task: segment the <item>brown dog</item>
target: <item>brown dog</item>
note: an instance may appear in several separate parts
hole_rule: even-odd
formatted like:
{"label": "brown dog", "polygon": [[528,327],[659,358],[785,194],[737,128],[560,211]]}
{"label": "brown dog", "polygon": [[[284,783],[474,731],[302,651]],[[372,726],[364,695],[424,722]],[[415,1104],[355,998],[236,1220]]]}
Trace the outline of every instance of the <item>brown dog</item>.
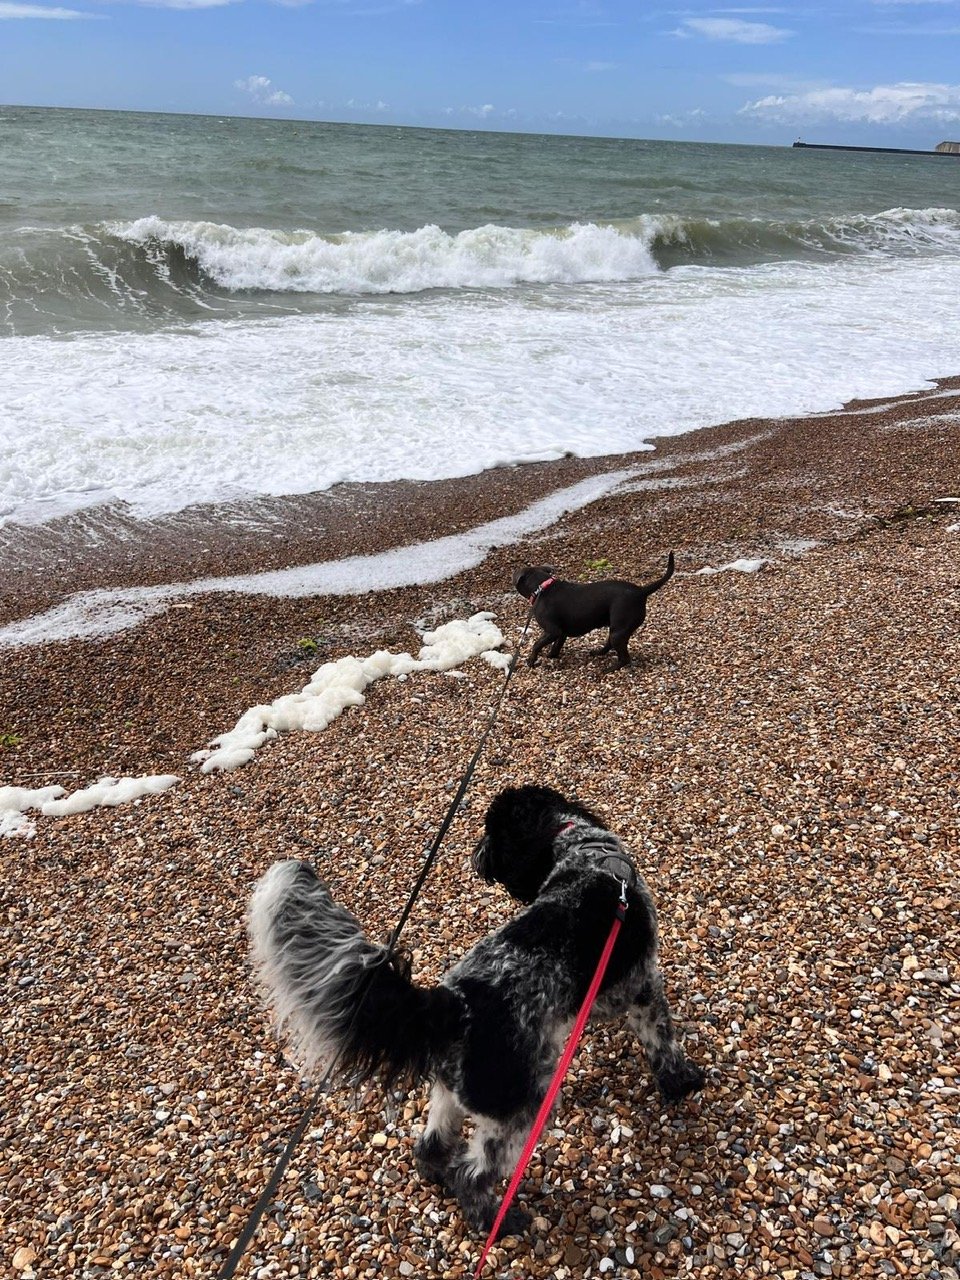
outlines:
{"label": "brown dog", "polygon": [[674,554],[671,550],[664,575],[649,585],[641,586],[622,580],[609,579],[593,583],[581,584],[557,578],[549,566],[531,566],[520,571],[514,578],[515,588],[533,603],[533,614],[543,633],[531,649],[528,664],[534,667],[542,650],[550,644],[549,658],[558,658],[567,636],[583,636],[594,629],[606,626],[610,630],[606,644],[594,653],[603,654],[614,651],[618,654],[617,670],[630,664],[628,641],[645,620],[647,598],[667,582],[674,572]]}

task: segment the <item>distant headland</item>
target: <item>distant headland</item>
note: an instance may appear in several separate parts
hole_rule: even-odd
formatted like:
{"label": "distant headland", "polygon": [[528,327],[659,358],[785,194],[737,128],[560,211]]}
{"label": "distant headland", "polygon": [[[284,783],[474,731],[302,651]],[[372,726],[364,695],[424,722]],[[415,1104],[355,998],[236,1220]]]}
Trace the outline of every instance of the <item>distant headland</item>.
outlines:
{"label": "distant headland", "polygon": [[954,141],[944,141],[940,143],[932,150],[924,150],[903,148],[833,144],[810,143],[804,142],[799,139],[791,145],[797,148],[852,152],[882,153],[931,156],[952,156],[960,159],[960,142]]}

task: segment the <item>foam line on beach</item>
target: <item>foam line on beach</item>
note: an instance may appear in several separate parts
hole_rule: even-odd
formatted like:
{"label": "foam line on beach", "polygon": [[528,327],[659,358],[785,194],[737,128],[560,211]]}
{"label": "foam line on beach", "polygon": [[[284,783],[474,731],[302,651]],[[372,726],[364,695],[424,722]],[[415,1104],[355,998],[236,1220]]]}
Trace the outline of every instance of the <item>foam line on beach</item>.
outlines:
{"label": "foam line on beach", "polygon": [[827,410],[809,413],[803,416],[809,419],[861,416],[879,414],[906,405],[911,407],[926,404],[937,400],[957,397],[960,392],[956,387],[951,389],[926,392],[914,396],[910,393],[906,393],[901,397],[858,408],[849,408],[837,410]]}
{"label": "foam line on beach", "polygon": [[201,578],[188,582],[112,590],[100,589],[76,593],[50,610],[0,628],[0,648],[41,644],[73,639],[96,640],[127,630],[165,611],[175,603],[195,595],[229,593],[295,598],[328,595],[354,595],[438,582],[478,566],[492,549],[515,543],[550,526],[569,513],[600,499],[641,473],[641,468],[625,469],[594,476],[550,494],[517,513],[482,524],[460,534],[393,548],[382,552],[245,575]]}
{"label": "foam line on beach", "polygon": [[295,730],[322,731],[349,706],[362,705],[367,686],[389,675],[402,678],[416,671],[450,672],[469,659],[480,655],[501,669],[509,663],[509,656],[498,652],[505,639],[489,612],[478,613],[465,621],[455,620],[423,635],[424,643],[417,658],[406,652],[394,653],[381,649],[362,660],[350,655],[322,665],[299,692],[280,696],[270,704],[252,707],[240,717],[233,729],[211,740],[215,750],[203,749],[190,756],[204,772],[229,771],[249,763],[262,745],[282,732]]}
{"label": "foam line on beach", "polygon": [[717,567],[705,566],[695,572],[695,576],[707,576],[725,572],[754,573],[758,572],[770,561],[766,558],[741,558]]}
{"label": "foam line on beach", "polygon": [[20,836],[32,837],[36,830],[35,823],[25,815],[35,810],[48,817],[60,817],[88,811],[101,806],[113,807],[131,802],[144,796],[163,792],[182,780],[176,774],[117,778],[105,777],[91,785],[68,794],[64,787],[55,785],[32,789],[13,786],[0,787],[0,837]]}
{"label": "foam line on beach", "polygon": [[[402,679],[415,672],[455,673],[460,664],[479,656],[498,669],[506,670],[511,656],[500,651],[505,639],[490,612],[480,612],[465,620],[453,620],[425,634],[418,656],[379,650],[362,660],[350,655],[321,665],[299,692],[280,696],[270,704],[252,707],[241,716],[234,727],[212,740],[210,748],[194,752],[190,758],[206,773],[230,771],[250,762],[260,747],[283,732],[298,730],[321,732],[349,706],[362,705],[367,686],[389,675]],[[28,815],[32,810],[51,818],[86,812],[101,806],[115,806],[165,791],[182,780],[177,774],[117,778],[103,777],[98,782],[69,794],[62,785],[33,788],[10,786],[0,788],[0,837],[30,838],[36,834],[36,824]]]}

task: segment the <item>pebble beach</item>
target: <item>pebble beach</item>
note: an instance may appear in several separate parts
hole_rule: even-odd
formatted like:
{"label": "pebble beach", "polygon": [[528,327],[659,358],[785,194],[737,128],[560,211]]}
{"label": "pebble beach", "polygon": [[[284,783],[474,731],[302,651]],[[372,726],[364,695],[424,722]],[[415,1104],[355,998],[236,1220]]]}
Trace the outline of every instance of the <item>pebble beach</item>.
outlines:
{"label": "pebble beach", "polygon": [[[465,571],[422,586],[305,598],[197,592],[135,626],[100,639],[52,639],[0,648],[0,786],[82,788],[105,776],[178,775],[163,794],[59,818],[29,812],[33,833],[0,838],[3,977],[0,1144],[0,1273],[22,1277],[215,1277],[312,1093],[276,1039],[250,982],[243,914],[254,882],[276,858],[308,858],[374,939],[388,935],[503,684],[503,671],[474,658],[458,669],[381,679],[321,732],[280,733],[245,768],[205,774],[191,758],[249,708],[302,688],[319,664],[382,649],[417,653],[420,629],[489,611],[514,652],[528,609],[509,584],[524,563],[553,564],[565,578],[658,577],[672,548],[678,572],[654,598],[623,673],[572,640],[559,663],[519,664],[479,769],[403,935],[418,980],[430,983],[516,906],[472,874],[469,860],[488,802],[504,784],[547,783],[595,808],[627,842],[659,905],[666,986],[688,1052],[709,1074],[703,1093],[663,1111],[639,1047],[620,1026],[591,1025],[519,1193],[535,1231],[497,1245],[485,1274],[563,1280],[600,1276],[721,1280],[905,1277],[954,1280],[960,1275],[960,867],[960,377],[912,394],[800,419],[743,421],[660,440],[652,452],[501,468],[462,480],[348,486],[256,507],[193,509],[132,528],[121,513],[93,534],[81,517],[0,532],[5,571],[0,626],[41,615],[77,591],[142,587],[365,555],[462,533],[594,475],[628,469],[632,479]],[[325,1096],[237,1273],[249,1277],[456,1278],[472,1275],[482,1243],[412,1165],[427,1090],[396,1097],[342,1087]]]}

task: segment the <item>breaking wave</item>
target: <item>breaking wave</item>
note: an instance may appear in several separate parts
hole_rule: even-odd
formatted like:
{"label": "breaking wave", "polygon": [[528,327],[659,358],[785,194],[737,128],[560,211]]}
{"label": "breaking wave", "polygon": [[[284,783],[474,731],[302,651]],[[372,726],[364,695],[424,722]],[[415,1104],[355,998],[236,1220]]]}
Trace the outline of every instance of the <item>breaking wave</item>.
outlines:
{"label": "breaking wave", "polygon": [[879,213],[797,221],[741,218],[699,219],[657,214],[603,223],[576,223],[554,228],[518,228],[493,223],[452,233],[430,224],[411,231],[391,230],[322,234],[317,231],[240,227],[209,221],[169,221],[152,215],[130,222],[59,228],[20,228],[0,241],[0,328],[13,333],[148,323],[164,318],[191,319],[248,309],[301,310],[307,295],[350,298],[429,291],[637,281],[682,266],[746,267],[778,260],[818,260],[855,255],[912,256],[960,253],[960,211],[944,208],[914,209],[896,208]]}

